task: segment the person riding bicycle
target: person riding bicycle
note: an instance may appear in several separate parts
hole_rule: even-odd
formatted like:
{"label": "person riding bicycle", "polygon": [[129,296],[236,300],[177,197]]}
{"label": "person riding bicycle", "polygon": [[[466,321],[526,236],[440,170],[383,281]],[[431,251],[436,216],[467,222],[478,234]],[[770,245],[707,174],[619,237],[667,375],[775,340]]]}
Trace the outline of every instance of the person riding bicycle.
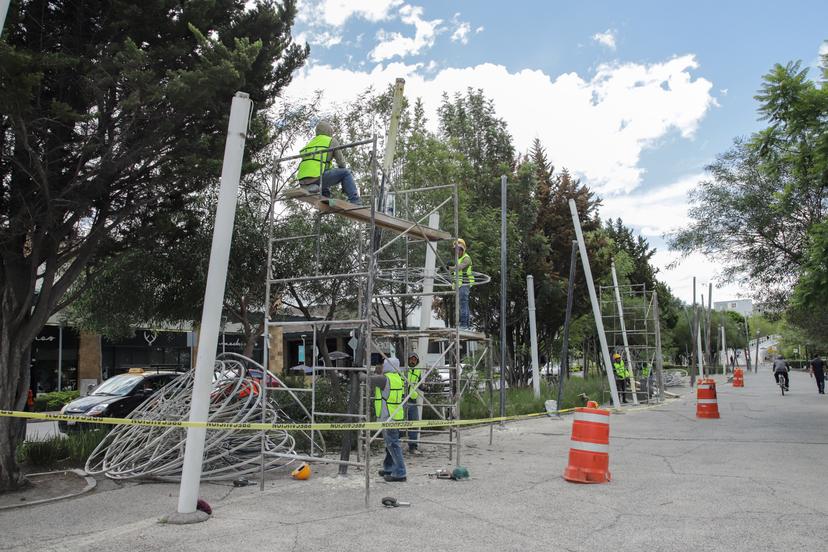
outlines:
{"label": "person riding bicycle", "polygon": [[778,355],[776,359],[773,364],[774,379],[777,381],[778,375],[781,374],[783,375],[785,384],[785,391],[789,390],[789,368],[787,363],[782,355]]}

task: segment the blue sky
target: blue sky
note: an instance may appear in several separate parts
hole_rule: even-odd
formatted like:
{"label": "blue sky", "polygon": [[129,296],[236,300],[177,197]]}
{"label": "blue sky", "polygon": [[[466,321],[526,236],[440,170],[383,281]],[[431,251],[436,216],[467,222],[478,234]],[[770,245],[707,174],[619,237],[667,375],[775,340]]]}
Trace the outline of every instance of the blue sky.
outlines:
{"label": "blue sky", "polygon": [[[703,176],[704,166],[729,146],[733,138],[759,129],[753,97],[764,75],[774,63],[800,59],[807,65],[814,65],[828,35],[828,2],[650,2],[522,2],[362,0],[304,0],[294,34],[311,45],[311,62],[297,74],[287,94],[300,97],[320,88],[329,102],[345,102],[370,85],[381,90],[399,76],[405,77],[407,95],[423,97],[428,110],[435,110],[442,91],[462,90],[468,85],[484,88],[507,123],[519,149],[524,151],[535,136],[541,139],[557,167],[567,166],[601,194],[604,200],[603,217],[621,217],[660,249],[655,261],[664,268],[660,275],[682,299],[689,300],[692,275],[718,286],[716,259],[691,258],[670,271],[665,267],[676,257],[666,249],[661,235],[686,221],[686,194]],[[714,300],[731,298],[745,291],[728,283],[714,292]]]}

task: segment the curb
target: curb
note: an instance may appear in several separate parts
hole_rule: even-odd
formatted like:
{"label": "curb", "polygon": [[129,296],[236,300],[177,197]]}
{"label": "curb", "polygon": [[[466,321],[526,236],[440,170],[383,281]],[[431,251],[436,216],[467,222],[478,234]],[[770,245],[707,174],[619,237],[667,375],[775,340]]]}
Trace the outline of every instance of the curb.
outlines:
{"label": "curb", "polygon": [[94,489],[97,483],[95,479],[87,474],[84,470],[78,469],[71,469],[69,470],[59,470],[51,472],[44,472],[28,474],[30,476],[39,476],[60,473],[66,473],[70,472],[82,478],[86,481],[86,486],[79,491],[65,495],[28,502],[6,506],[0,506],[0,511],[10,510],[49,503],[75,497],[86,493]]}

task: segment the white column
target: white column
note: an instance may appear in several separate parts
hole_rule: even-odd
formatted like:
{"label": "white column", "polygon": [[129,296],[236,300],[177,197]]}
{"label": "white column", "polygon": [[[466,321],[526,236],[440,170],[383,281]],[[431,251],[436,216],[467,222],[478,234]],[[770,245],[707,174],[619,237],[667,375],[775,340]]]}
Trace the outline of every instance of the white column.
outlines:
{"label": "white column", "polygon": [[577,240],[591,302],[599,340],[609,385],[614,406],[619,409],[620,404],[607,343],[600,308],[597,297],[586,248],[580,223],[576,204],[574,200],[570,198],[569,205]]}
{"label": "white column", "polygon": [[727,374],[728,357],[727,352],[726,342],[725,327],[722,323],[721,330],[721,345],[722,343],[721,352],[721,359],[723,370],[723,375]]}
{"label": "white column", "polygon": [[[530,332],[530,344],[532,368],[533,380],[533,387],[534,395],[536,399],[540,397],[540,383],[537,339],[534,290],[533,275],[527,275],[528,312]],[[561,373],[558,377],[562,377]]]}
{"label": "white column", "polygon": [[[432,294],[436,265],[436,252],[437,242],[430,242],[426,247],[426,252],[424,268],[423,295],[421,300],[419,329],[422,331],[427,330],[430,326],[432,316],[433,298]],[[429,342],[428,337],[422,337],[418,339],[418,353],[421,363],[425,363],[427,358]],[[428,221],[428,226],[432,228],[439,228],[439,213],[430,213]],[[422,418],[423,393],[419,392],[417,400],[418,406],[420,413],[420,418]]]}
{"label": "white column", "polygon": [[629,381],[634,405],[638,405],[637,394],[634,375],[634,367],[630,351],[625,325],[623,306],[620,293],[614,261],[611,262],[611,272],[619,317],[623,343],[627,362],[627,366],[629,373]]}
{"label": "white column", "polygon": [[[189,420],[193,422],[206,422],[208,418],[210,397],[227,271],[246,136],[252,104],[247,93],[237,92],[232,101],[213,236],[199,337],[195,375]],[[199,489],[206,432],[206,428],[188,428],[178,503],[178,513],[195,513]]]}
{"label": "white column", "polygon": [[697,355],[698,377],[703,379],[703,361],[702,348],[701,325],[701,321],[699,318],[699,322],[697,330]]}

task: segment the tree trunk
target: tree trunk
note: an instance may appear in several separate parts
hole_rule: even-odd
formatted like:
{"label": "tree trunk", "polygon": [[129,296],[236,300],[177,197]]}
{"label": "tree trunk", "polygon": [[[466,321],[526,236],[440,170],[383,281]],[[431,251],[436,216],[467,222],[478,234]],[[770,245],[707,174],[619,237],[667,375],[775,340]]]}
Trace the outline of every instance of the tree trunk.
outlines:
{"label": "tree trunk", "polygon": [[[9,335],[7,325],[3,324],[0,348],[0,409],[20,411],[25,409],[30,381],[29,358],[29,349],[22,350],[18,342]],[[25,439],[26,427],[26,419],[0,417],[0,492],[15,490],[27,484],[27,480],[23,475],[17,462],[17,446]]]}

